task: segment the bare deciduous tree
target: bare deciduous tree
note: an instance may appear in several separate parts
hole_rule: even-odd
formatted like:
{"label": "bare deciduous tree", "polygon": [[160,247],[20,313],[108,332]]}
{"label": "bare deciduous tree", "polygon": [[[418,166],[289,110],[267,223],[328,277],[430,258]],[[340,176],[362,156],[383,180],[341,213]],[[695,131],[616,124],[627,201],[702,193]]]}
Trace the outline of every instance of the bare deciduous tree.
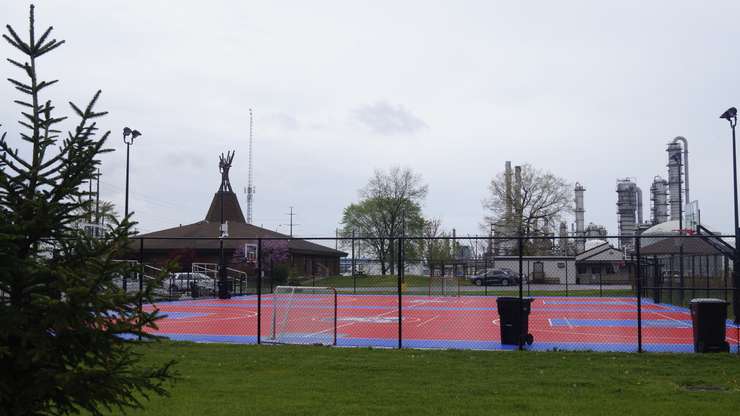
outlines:
{"label": "bare deciduous tree", "polygon": [[489,195],[483,202],[483,206],[489,213],[483,217],[486,224],[499,224],[504,233],[513,236],[520,235],[526,237],[539,236],[544,235],[547,229],[554,230],[563,216],[573,212],[573,194],[571,186],[562,178],[558,177],[551,173],[537,169],[528,164],[523,164],[521,171],[521,185],[512,184],[512,189],[507,192],[505,172],[501,172],[492,179],[489,185]]}

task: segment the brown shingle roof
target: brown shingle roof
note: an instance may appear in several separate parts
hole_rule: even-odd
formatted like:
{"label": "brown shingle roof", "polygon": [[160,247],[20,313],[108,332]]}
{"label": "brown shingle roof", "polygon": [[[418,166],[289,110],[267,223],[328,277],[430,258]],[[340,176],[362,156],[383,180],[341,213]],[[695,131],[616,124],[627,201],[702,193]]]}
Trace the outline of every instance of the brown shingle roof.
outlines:
{"label": "brown shingle roof", "polygon": [[[224,217],[223,221],[246,223],[245,219],[236,196],[233,192],[223,192]],[[216,223],[221,223],[221,214],[220,210],[221,206],[221,191],[215,193],[205,219],[206,221]]]}
{"label": "brown shingle roof", "polygon": [[[221,210],[221,190],[215,193],[206,216],[205,220],[191,224],[143,234],[137,236],[145,239],[144,244],[144,250],[168,250],[188,249],[215,250],[219,248],[219,240],[215,239],[205,240],[196,238],[216,238],[220,236]],[[284,238],[288,241],[289,252],[296,254],[305,254],[334,257],[345,257],[347,253],[301,239],[294,239],[289,236],[246,223],[236,195],[231,191],[224,191],[223,196],[224,208],[223,219],[228,225],[228,237],[233,239],[224,239],[224,249],[235,249],[241,247],[247,242],[254,243],[257,238],[273,237]],[[132,250],[138,250],[140,242],[134,239],[131,244]]]}
{"label": "brown shingle roof", "polygon": [[[194,238],[201,237],[212,238],[219,236],[220,223],[216,222],[201,221],[196,223],[153,232],[136,236],[145,238],[144,245],[145,250],[172,250],[189,248],[194,249],[219,249],[219,240],[199,240]],[[228,221],[228,232],[229,238],[238,238],[239,240],[232,239],[224,240],[224,248],[233,249],[240,247],[247,242],[251,242],[260,237],[276,237],[285,238],[288,242],[289,252],[297,254],[305,254],[320,255],[332,257],[345,257],[347,253],[301,239],[293,239],[286,235],[242,222]],[[158,239],[156,238],[192,238],[194,239]],[[138,249],[138,241],[134,241],[136,249]]]}

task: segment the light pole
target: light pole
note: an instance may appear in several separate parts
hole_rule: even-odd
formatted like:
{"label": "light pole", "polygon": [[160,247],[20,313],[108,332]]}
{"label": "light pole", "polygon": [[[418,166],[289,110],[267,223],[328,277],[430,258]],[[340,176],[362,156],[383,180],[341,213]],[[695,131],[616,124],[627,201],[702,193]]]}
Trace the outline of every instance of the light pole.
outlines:
{"label": "light pole", "polygon": [[[125,213],[124,220],[128,223],[129,207],[129,167],[130,151],[130,147],[133,143],[135,138],[141,136],[141,133],[137,130],[133,130],[128,127],[124,127],[123,132],[123,140],[127,147],[126,158],[126,168],[125,191]],[[124,292],[127,292],[127,279],[124,275],[123,284],[123,288]],[[142,281],[140,278],[140,290],[142,289],[141,286]]]}
{"label": "light pole", "polygon": [[129,171],[130,147],[133,143],[135,138],[139,137],[142,134],[137,130],[133,130],[128,127],[124,127],[123,132],[123,142],[127,145],[126,160],[126,169],[125,192],[125,218],[127,218],[129,213]]}
{"label": "light pole", "polygon": [[736,325],[740,323],[740,299],[738,291],[738,286],[740,283],[740,276],[738,273],[738,268],[740,265],[740,237],[738,233],[738,202],[737,177],[736,142],[735,127],[737,123],[737,108],[731,107],[722,114],[719,118],[728,120],[732,131],[732,149],[733,171],[734,210],[734,232],[735,242],[733,264],[733,300],[734,322]]}
{"label": "light pole", "polygon": [[222,188],[220,191],[220,221],[219,244],[219,270],[218,295],[218,299],[230,299],[231,295],[228,286],[228,277],[226,272],[226,268],[224,254],[224,238],[228,237],[227,227],[224,220],[224,196],[225,190],[222,183]]}

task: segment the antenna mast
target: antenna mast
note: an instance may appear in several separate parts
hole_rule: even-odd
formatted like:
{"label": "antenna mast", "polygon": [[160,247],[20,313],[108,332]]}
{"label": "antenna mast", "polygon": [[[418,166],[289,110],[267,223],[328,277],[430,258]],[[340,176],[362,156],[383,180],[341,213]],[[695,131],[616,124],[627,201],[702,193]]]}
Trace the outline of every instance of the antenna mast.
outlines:
{"label": "antenna mast", "polygon": [[255,189],[253,183],[253,118],[252,109],[249,109],[249,134],[248,167],[248,186],[246,191],[247,195],[247,218],[246,220],[248,224],[252,224],[253,216],[253,194],[255,193]]}

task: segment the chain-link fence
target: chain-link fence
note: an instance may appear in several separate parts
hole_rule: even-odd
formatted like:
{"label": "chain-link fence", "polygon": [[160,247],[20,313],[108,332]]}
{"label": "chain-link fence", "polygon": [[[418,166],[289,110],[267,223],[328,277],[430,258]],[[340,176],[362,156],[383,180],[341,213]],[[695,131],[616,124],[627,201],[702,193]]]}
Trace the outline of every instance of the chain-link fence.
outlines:
{"label": "chain-link fence", "polygon": [[727,237],[711,234],[685,235],[676,234],[588,239],[545,237],[398,237],[356,236],[344,238],[137,238],[127,259],[131,272],[116,283],[124,290],[137,290],[170,264],[166,277],[156,291],[159,302],[141,307],[160,310],[166,317],[159,322],[158,335],[182,340],[251,343],[273,342],[277,339],[326,344],[329,338],[337,345],[412,348],[501,349],[689,352],[696,350],[692,300],[712,298],[727,302],[726,316],[720,317],[725,341],[733,351],[740,351],[735,307],[737,292],[733,267],[735,252]]}

